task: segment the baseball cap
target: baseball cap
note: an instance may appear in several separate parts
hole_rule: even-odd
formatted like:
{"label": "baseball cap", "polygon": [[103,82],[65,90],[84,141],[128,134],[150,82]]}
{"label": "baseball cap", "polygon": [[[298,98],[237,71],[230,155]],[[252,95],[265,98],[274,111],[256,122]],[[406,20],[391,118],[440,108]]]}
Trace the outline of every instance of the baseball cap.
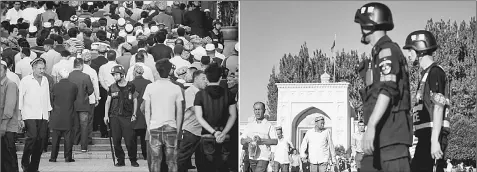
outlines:
{"label": "baseball cap", "polygon": [[50,28],[51,27],[51,23],[49,22],[44,22],[43,25],[44,28]]}
{"label": "baseball cap", "polygon": [[43,45],[54,45],[54,40],[52,39],[46,39],[43,43]]}
{"label": "baseball cap", "polygon": [[205,47],[206,51],[215,51],[215,45],[213,44],[207,44]]}

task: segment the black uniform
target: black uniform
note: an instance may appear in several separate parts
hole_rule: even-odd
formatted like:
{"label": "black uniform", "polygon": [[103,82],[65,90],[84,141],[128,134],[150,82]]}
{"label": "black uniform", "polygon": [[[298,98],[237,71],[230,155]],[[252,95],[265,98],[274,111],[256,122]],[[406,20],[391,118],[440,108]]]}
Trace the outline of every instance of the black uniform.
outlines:
{"label": "black uniform", "polygon": [[392,41],[388,36],[384,36],[377,41],[372,52],[372,59],[363,61],[360,66],[359,72],[366,84],[365,88],[361,89],[360,93],[363,100],[364,122],[367,124],[375,106],[379,94],[383,94],[390,97],[390,103],[381,119],[376,126],[376,133],[374,141],[374,151],[373,155],[364,155],[362,162],[362,167],[361,171],[409,171],[409,162],[410,158],[409,149],[412,143],[412,119],[409,113],[410,109],[410,96],[407,63],[398,45]]}
{"label": "black uniform", "polygon": [[[448,84],[446,79],[446,75],[442,68],[433,63],[433,64],[423,71],[422,70],[421,77],[422,79],[417,91],[416,100],[417,98],[416,104],[413,109],[413,113],[415,136],[419,139],[415,150],[415,154],[411,166],[413,171],[433,171],[434,160],[431,155],[431,141],[433,114],[434,105],[439,104],[444,107],[444,111],[442,127],[439,137],[439,141],[442,151],[444,152],[447,146],[447,136],[449,133],[449,123],[447,119],[448,104],[449,104],[447,96],[449,96],[448,92]],[[446,165],[446,162],[442,159],[437,160],[437,170],[442,172]]]}
{"label": "black uniform", "polygon": [[128,82],[126,86],[122,87],[115,83],[111,85],[108,92],[108,96],[111,96],[111,102],[109,114],[114,147],[115,154],[118,159],[118,162],[123,162],[124,164],[125,154],[121,145],[121,140],[123,136],[125,141],[125,142],[128,153],[129,158],[131,162],[135,162],[137,159],[137,140],[134,134],[133,126],[133,122],[131,122],[131,118],[133,114],[133,110],[134,106],[133,100],[137,98],[138,94],[135,89],[135,85],[130,82]]}

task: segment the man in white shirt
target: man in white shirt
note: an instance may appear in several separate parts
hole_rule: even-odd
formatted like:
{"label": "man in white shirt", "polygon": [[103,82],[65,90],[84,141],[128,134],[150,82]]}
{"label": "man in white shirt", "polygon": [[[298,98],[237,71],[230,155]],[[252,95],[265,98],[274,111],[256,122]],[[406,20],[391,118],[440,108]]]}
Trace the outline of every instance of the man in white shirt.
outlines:
{"label": "man in white shirt", "polygon": [[41,145],[46,138],[47,132],[47,124],[52,107],[50,100],[50,95],[49,84],[47,78],[43,76],[46,61],[42,58],[36,58],[31,62],[33,70],[33,73],[23,78],[20,83],[19,94],[19,107],[21,119],[20,126],[27,128],[26,135],[25,146],[23,151],[23,155],[21,164],[24,171],[37,171],[38,169],[42,152]]}
{"label": "man in white shirt", "polygon": [[[19,61],[23,58],[22,53],[23,48],[24,48],[26,47],[22,47],[20,44],[20,52],[19,52],[14,56],[15,64],[19,63],[17,62]],[[29,48],[30,51],[30,56],[29,54],[30,59],[34,59],[37,58],[37,54]],[[27,46],[29,47],[29,45]]]}
{"label": "man in white shirt", "polygon": [[116,82],[112,74],[110,73],[112,68],[117,65],[118,65],[116,62],[116,52],[113,50],[109,50],[106,55],[109,62],[101,66],[99,70],[98,77],[100,84],[104,89],[108,91],[109,90],[109,86]]}
{"label": "man in white shirt", "polygon": [[361,161],[363,158],[364,152],[361,145],[362,140],[365,130],[365,126],[363,121],[359,121],[358,126],[359,124],[359,130],[358,132],[353,134],[352,137],[351,147],[352,149],[352,154],[351,156],[355,158],[355,162],[357,167],[357,171],[360,172],[361,166]]}
{"label": "man in white shirt", "polygon": [[335,151],[331,135],[331,130],[324,128],[325,121],[323,116],[315,117],[315,128],[308,130],[301,144],[300,151],[300,155],[303,159],[307,158],[305,151],[308,149],[308,158],[310,162],[310,172],[325,172],[328,166],[329,161],[331,158],[334,165],[336,162],[335,155]]}
{"label": "man in white shirt", "polygon": [[24,77],[29,75],[33,72],[32,67],[30,64],[30,63],[33,59],[30,58],[30,49],[28,48],[22,48],[22,52],[20,52],[22,57],[22,59],[16,63],[15,72],[20,78],[24,78]]}
{"label": "man in white shirt", "polygon": [[153,73],[154,79],[154,81],[160,78],[155,66],[155,63],[154,58],[151,53],[147,53],[146,46],[147,48],[147,42],[143,40],[140,40],[138,43],[138,48],[137,53],[132,56],[130,60],[130,66],[134,66],[135,62],[136,64],[135,57],[136,55],[140,53],[144,53],[148,55],[145,56],[144,63],[145,65],[150,68]]}
{"label": "man in white shirt", "polygon": [[[89,95],[90,110],[89,112],[93,117],[94,115],[94,110],[96,106],[98,106],[100,98],[99,86],[98,75],[96,71],[92,68],[90,67],[91,63],[91,53],[88,51],[84,51],[81,55],[84,61],[83,70],[82,72],[90,76],[91,82],[92,82],[94,91],[93,94]],[[93,119],[93,118],[88,118],[88,126],[92,126],[88,128],[88,141],[90,145],[92,143]]]}
{"label": "man in white shirt", "polygon": [[176,66],[174,73],[176,76],[177,77],[176,73],[178,69],[179,69],[185,66],[188,68],[191,66],[190,62],[182,58],[181,56],[184,49],[182,45],[175,45],[174,50],[173,48],[174,56],[174,57],[169,60],[172,64]]}
{"label": "man in white shirt", "polygon": [[20,8],[21,6],[21,1],[17,1],[14,3],[14,7],[8,10],[6,14],[6,18],[5,20],[10,22],[11,25],[16,25],[19,18],[22,18],[23,12]]}
{"label": "man in white shirt", "polygon": [[273,139],[276,141],[277,137],[276,130],[268,120],[264,117],[265,111],[265,104],[262,102],[256,102],[253,107],[254,108],[255,120],[249,122],[245,128],[244,132],[241,136],[241,145],[249,144],[249,154],[250,166],[253,172],[266,172],[268,167],[269,162],[271,158],[272,154],[270,145],[261,144],[260,140],[267,139]]}
{"label": "man in white shirt", "polygon": [[177,171],[177,158],[177,150],[176,152],[177,143],[182,126],[182,106],[183,97],[181,88],[175,84],[168,78],[173,70],[172,69],[172,65],[167,58],[157,60],[157,69],[159,72],[161,79],[149,84],[146,88],[143,96],[145,107],[145,116],[147,128],[150,134],[149,142],[150,150],[147,154],[152,156],[148,157],[148,162],[150,171],[160,171],[161,167],[161,163],[164,157],[162,155],[165,150],[166,162],[170,171]]}
{"label": "man in white shirt", "polygon": [[283,132],[281,127],[277,127],[276,132],[277,130],[278,141],[277,145],[273,147],[275,147],[275,152],[271,153],[273,154],[273,162],[272,166],[273,168],[273,172],[279,172],[280,170],[283,172],[288,172],[289,170],[290,162],[289,158],[290,150],[294,149],[293,145],[289,139],[283,137]]}
{"label": "man in white shirt", "polygon": [[142,66],[143,70],[143,75],[144,79],[146,79],[152,82],[154,82],[154,78],[152,70],[147,66],[144,63],[145,58],[147,55],[147,53],[145,52],[140,52],[135,55],[136,63],[128,69],[126,76],[126,81],[133,81],[135,77],[133,72],[136,65],[141,66]]}
{"label": "man in white shirt", "polygon": [[23,10],[22,14],[22,18],[24,18],[24,22],[28,21],[29,24],[30,22],[30,27],[31,27],[35,26],[33,24],[36,18],[39,13],[38,14],[38,9],[33,6],[32,5],[33,1],[26,1],[25,6],[27,7]]}
{"label": "man in white shirt", "polygon": [[223,45],[219,43],[218,42],[218,47],[216,48],[215,57],[222,58],[220,59],[225,60],[226,56],[225,58],[225,55],[222,54],[224,49]]}
{"label": "man in white shirt", "polygon": [[65,69],[69,72],[71,72],[73,69],[73,60],[70,60],[71,53],[69,51],[65,50],[61,52],[62,59],[61,57],[61,59],[57,64],[53,65],[51,76],[53,77],[54,83],[58,83],[61,78],[59,75],[59,71],[63,70],[61,69]]}
{"label": "man in white shirt", "polygon": [[46,39],[43,43],[43,46],[45,50],[45,54],[44,52],[40,57],[44,58],[46,61],[46,72],[48,75],[52,75],[53,66],[61,60],[62,58],[61,54],[55,50],[54,49],[54,40],[50,39]]}

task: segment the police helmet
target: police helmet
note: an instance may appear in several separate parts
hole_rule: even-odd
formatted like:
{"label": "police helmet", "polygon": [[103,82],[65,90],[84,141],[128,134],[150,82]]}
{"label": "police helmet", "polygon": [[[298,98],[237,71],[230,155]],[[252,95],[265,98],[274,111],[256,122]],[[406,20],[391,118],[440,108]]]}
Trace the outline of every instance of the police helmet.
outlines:
{"label": "police helmet", "polygon": [[436,39],[432,33],[428,31],[424,30],[419,30],[411,33],[407,36],[406,40],[405,45],[402,49],[412,49],[416,51],[417,52],[425,52],[423,51],[430,53],[434,52],[437,48],[437,43]]}
{"label": "police helmet", "polygon": [[114,75],[115,73],[119,73],[123,75],[127,74],[126,73],[124,68],[120,65],[118,65],[114,66],[111,70],[111,74]]}
{"label": "police helmet", "polygon": [[213,26],[216,26],[218,24],[222,26],[223,25],[221,21],[222,20],[217,19],[213,21]]}
{"label": "police helmet", "polygon": [[373,2],[364,5],[356,11],[354,22],[355,20],[355,23],[359,23],[363,28],[371,30],[381,30],[388,31],[393,29],[394,27],[391,11],[387,6],[381,3]]}

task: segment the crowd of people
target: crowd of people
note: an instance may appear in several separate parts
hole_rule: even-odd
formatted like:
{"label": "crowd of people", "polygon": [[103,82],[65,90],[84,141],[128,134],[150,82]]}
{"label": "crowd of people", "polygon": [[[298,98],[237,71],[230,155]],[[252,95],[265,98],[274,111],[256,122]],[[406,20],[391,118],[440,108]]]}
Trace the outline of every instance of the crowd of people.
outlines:
{"label": "crowd of people", "polygon": [[103,1],[88,2],[70,1],[55,2],[51,1],[15,1],[5,14],[5,19],[1,23],[0,103],[2,156],[2,171],[19,171],[15,142],[24,132],[25,140],[21,167],[24,171],[35,172],[39,169],[41,155],[46,149],[51,134],[52,153],[49,162],[56,162],[62,136],[64,141],[65,162],[75,162],[72,155],[73,145],[81,145],[81,152],[88,152],[92,141],[92,131],[100,131],[102,137],[112,137],[117,166],[125,166],[125,155],[120,141],[124,138],[131,166],[137,167],[137,137],[140,137],[142,154],[147,160],[150,171],[186,171],[192,166],[191,157],[194,153],[197,171],[237,171],[238,143],[237,101],[238,97],[238,69],[239,43],[235,44],[234,51],[228,58],[223,54],[224,44],[220,20],[212,20],[209,9],[201,9],[198,1],[184,3],[175,1],[171,7],[164,1],[123,1],[119,2]]}

